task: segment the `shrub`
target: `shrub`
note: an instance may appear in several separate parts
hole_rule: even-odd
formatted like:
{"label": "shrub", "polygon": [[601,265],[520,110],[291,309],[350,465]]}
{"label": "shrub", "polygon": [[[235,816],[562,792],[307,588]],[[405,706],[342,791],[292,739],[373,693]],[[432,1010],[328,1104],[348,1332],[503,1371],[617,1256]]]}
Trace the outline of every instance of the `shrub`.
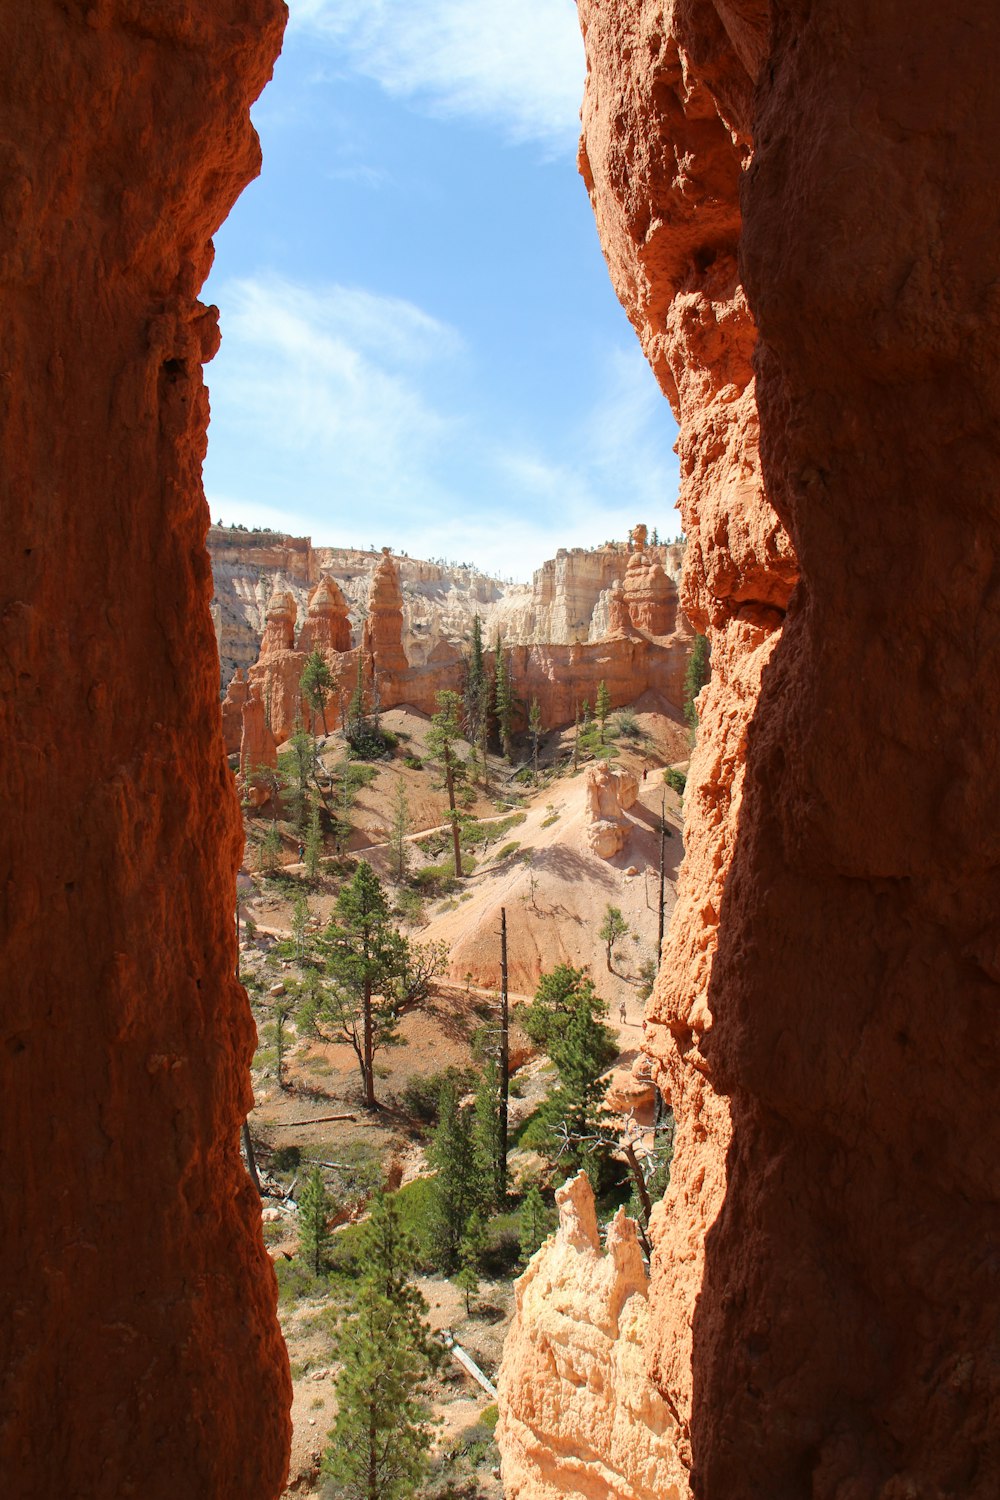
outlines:
{"label": "shrub", "polygon": [[519,841],[511,841],[503,846],[494,856],[496,861],[501,861],[518,851],[521,846]]}
{"label": "shrub", "polygon": [[417,755],[413,754],[408,754],[403,757],[403,763],[407,768],[415,770],[423,770],[424,761]]}
{"label": "shrub", "polygon": [[487,1275],[497,1278],[509,1276],[518,1265],[520,1258],[520,1216],[516,1213],[496,1215],[488,1224],[485,1243],[479,1257],[479,1265]]}
{"label": "shrub", "polygon": [[450,1086],[458,1097],[468,1092],[475,1086],[476,1074],[474,1069],[451,1066],[431,1075],[410,1075],[403,1088],[400,1101],[405,1112],[421,1124],[431,1126],[436,1125],[439,1119],[441,1094],[444,1088]]}
{"label": "shrub", "polygon": [[633,709],[627,708],[620,711],[617,717],[615,732],[617,736],[633,740],[640,740],[646,738]]}
{"label": "shrub", "polygon": [[668,767],[664,774],[664,779],[667,785],[680,796],[683,796],[686,786],[686,777],[685,773],[673,767]]}

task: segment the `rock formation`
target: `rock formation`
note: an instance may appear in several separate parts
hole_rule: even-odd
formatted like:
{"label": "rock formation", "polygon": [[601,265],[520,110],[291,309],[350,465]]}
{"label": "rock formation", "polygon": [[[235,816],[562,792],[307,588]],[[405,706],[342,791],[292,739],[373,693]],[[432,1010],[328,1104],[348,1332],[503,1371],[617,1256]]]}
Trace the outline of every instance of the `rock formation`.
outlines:
{"label": "rock formation", "polygon": [[242,669],[237,669],[227,688],[221,707],[223,736],[227,755],[238,754],[242,740],[243,709],[250,691],[249,684]]}
{"label": "rock formation", "polygon": [[676,629],[678,606],[677,591],[658,560],[643,551],[637,551],[629,559],[622,588],[622,598],[632,627],[655,636],[667,636]]}
{"label": "rock formation", "polygon": [[297,645],[299,651],[307,655],[317,648],[325,652],[343,653],[351,648],[351,628],[346,600],[336,583],[330,578],[322,576],[309,598],[306,618],[301,629]]}
{"label": "rock formation", "polygon": [[[691,632],[677,602],[676,590],[655,558],[648,553],[628,557],[627,596],[619,581],[610,589],[609,628],[605,638],[580,643],[514,646],[508,654],[516,698],[526,705],[537,698],[546,730],[572,722],[585,701],[595,702],[599,682],[605,682],[612,707],[622,707],[651,689],[679,709]],[[269,605],[259,658],[247,675],[268,706],[271,725],[279,744],[291,735],[298,720],[308,721],[308,710],[301,697],[300,682],[308,652],[316,645],[323,651],[336,685],[330,701],[354,690],[358,656],[349,650],[349,622],[344,598],[334,581],[324,578],[314,591],[297,643],[295,637],[296,601],[290,589],[277,587]],[[385,550],[370,577],[361,645],[367,676],[375,669],[380,703],[384,709],[405,703],[429,714],[437,710],[437,695],[442,689],[462,690],[463,655],[448,638],[424,643],[420,664],[408,664],[404,644],[406,610],[396,561]],[[234,684],[224,700],[223,716],[228,748],[234,738],[241,688]],[[652,635],[650,627],[670,626],[668,634]]]}
{"label": "rock formation", "polygon": [[402,624],[403,602],[398,573],[388,549],[383,549],[383,555],[372,576],[368,600],[368,613],[365,625],[363,645],[367,655],[374,657],[379,674],[406,672],[408,664],[402,645]]}
{"label": "rock formation", "polygon": [[262,655],[273,655],[282,651],[290,651],[295,649],[295,630],[297,615],[297,604],[291,592],[283,588],[276,588],[268,605],[266,616],[266,624],[260,648]]}
{"label": "rock formation", "polygon": [[218,346],[217,312],[197,300],[211,261],[211,236],[260,162],[248,108],[268,77],[286,14],[280,0],[185,0],[153,6],[117,0],[38,0],[4,6],[0,148],[0,461],[4,543],[0,559],[0,726],[7,807],[0,825],[4,1060],[0,1107],[7,1217],[0,1241],[0,1489],[11,1498],[221,1496],[274,1500],[288,1465],[290,1383],[257,1197],[239,1156],[239,1129],[249,1107],[254,1025],[235,971],[235,874],[242,840],[238,805],[223,749],[201,473],[209,408],[200,368]]}
{"label": "rock formation", "polygon": [[507,1500],[560,1500],[564,1497],[584,1497],[588,1500],[676,1500],[687,1485],[678,1459],[674,1418],[648,1377],[645,1356],[649,1320],[648,1281],[634,1226],[620,1210],[607,1231],[606,1250],[602,1252],[592,1191],[584,1173],[558,1190],[559,1228],[516,1283],[516,1315],[506,1338],[499,1394],[504,1450],[504,1492]]}
{"label": "rock formation", "polygon": [[[567,646],[577,641],[602,642],[610,633],[607,615],[609,592],[623,582],[635,537],[647,529],[634,527],[629,544],[609,543],[599,548],[562,550],[534,574],[531,585],[508,585],[469,566],[424,561],[397,554],[392,557],[402,594],[402,648],[411,668],[427,666],[443,641],[458,654],[469,639],[475,614],[480,615],[486,640],[491,643],[499,629],[508,645]],[[314,548],[308,539],[213,526],[208,539],[216,592],[212,607],[218,633],[223,688],[238,668],[246,669],[257,661],[270,598],[278,586],[292,595],[302,616],[311,590],[325,577],[333,581],[345,598],[355,639],[360,639],[367,612],[372,576],[384,555],[344,548]],[[675,543],[641,548],[663,567],[672,583],[679,579],[684,547]],[[675,618],[666,633],[687,630],[674,600]]]}
{"label": "rock formation", "polygon": [[[646,1040],[679,1122],[671,1188],[656,1215],[646,1362],[677,1424],[676,1451],[700,1500],[990,1497],[1000,1488],[1000,1461],[992,1435],[1000,1388],[991,1243],[1000,1219],[994,1094],[1000,1075],[996,1027],[998,883],[993,845],[998,699],[978,643],[994,639],[998,608],[992,588],[998,401],[995,272],[1000,104],[987,79],[1000,42],[996,8],[971,0],[951,10],[710,0],[664,6],[655,0],[579,0],[589,65],[581,162],[614,283],[680,423],[681,504],[689,544],[681,595],[688,618],[711,639],[713,668],[688,781],[686,855]],[[531,1452],[508,1416],[498,1431],[506,1470],[526,1494],[542,1495],[564,1448],[559,1412],[579,1389],[571,1378],[535,1418]],[[518,1408],[513,1372],[503,1375],[508,1412]]]}
{"label": "rock formation", "polygon": [[624,848],[631,825],[622,813],[635,803],[638,792],[638,781],[634,774],[625,770],[615,771],[604,760],[588,766],[586,772],[586,841],[591,850],[602,858],[611,859]]}
{"label": "rock formation", "polygon": [[278,764],[276,742],[267,720],[265,704],[257,692],[253,692],[247,697],[242,710],[242,729],[240,749],[240,779],[245,794],[253,806],[260,807],[270,799],[270,784],[258,773],[264,769],[276,769]]}

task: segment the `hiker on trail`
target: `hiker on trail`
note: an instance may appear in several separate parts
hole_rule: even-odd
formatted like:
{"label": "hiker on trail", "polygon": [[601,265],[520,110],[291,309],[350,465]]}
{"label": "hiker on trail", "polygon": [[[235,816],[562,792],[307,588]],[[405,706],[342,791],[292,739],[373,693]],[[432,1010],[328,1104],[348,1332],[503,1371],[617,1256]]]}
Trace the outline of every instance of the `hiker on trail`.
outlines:
{"label": "hiker on trail", "polygon": [[304,859],[304,855],[305,851],[303,842],[299,842],[297,848],[298,846],[298,859],[301,863]]}
{"label": "hiker on trail", "polygon": [[643,783],[647,778],[648,772],[648,768],[643,767],[642,777]]}
{"label": "hiker on trail", "polygon": [[623,1026],[626,1022],[627,1012],[626,1003],[622,1001],[619,1008],[620,1022]]}

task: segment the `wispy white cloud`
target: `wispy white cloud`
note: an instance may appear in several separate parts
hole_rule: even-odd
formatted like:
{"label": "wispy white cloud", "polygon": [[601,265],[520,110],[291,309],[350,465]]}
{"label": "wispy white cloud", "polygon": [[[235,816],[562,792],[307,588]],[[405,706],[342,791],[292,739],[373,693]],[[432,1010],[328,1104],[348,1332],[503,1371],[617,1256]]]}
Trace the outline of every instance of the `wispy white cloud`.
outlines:
{"label": "wispy white cloud", "polygon": [[584,54],[574,0],[291,0],[291,26],[320,37],[339,48],[349,68],[377,81],[388,93],[420,102],[435,114],[472,118],[501,129],[506,139],[516,143],[535,142],[551,153],[571,152],[575,146],[585,70]]}
{"label": "wispy white cloud", "polygon": [[299,496],[327,494],[331,511],[341,517],[357,498],[378,495],[387,507],[407,494],[409,472],[432,469],[435,451],[447,440],[452,423],[426,399],[421,386],[428,370],[460,355],[462,343],[455,331],[406,301],[340,285],[315,291],[270,274],[231,282],[217,291],[223,310],[223,350],[208,374],[213,413],[208,470],[210,478],[217,458],[246,472],[252,455],[259,455],[256,469],[247,473],[248,487],[262,503],[268,494],[294,507]]}
{"label": "wispy white cloud", "polygon": [[227,283],[216,292],[223,310],[223,350],[208,371],[213,413],[205,481],[213,517],[310,535],[318,545],[390,545],[416,556],[445,556],[523,580],[560,546],[589,545],[624,535],[639,520],[668,533],[677,486],[669,412],[640,354],[611,349],[601,363],[605,381],[589,411],[531,443],[505,432],[477,389],[474,362],[454,330],[407,301],[340,285],[310,288],[270,273]]}

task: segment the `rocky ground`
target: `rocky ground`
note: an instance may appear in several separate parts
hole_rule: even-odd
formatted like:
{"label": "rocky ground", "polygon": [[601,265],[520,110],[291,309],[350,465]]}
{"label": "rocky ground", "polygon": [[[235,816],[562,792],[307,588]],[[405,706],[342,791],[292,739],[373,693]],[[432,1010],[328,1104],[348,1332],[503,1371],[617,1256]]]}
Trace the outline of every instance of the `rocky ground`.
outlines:
{"label": "rocky ground", "polygon": [[[540,756],[538,785],[498,761],[491,765],[490,792],[477,794],[469,810],[478,820],[474,870],[457,888],[409,908],[406,929],[415,940],[446,943],[449,963],[429,1004],[401,1021],[401,1045],[379,1053],[375,1066],[381,1110],[371,1115],[360,1108],[358,1066],[350,1048],[291,1035],[282,1088],[278,1086],[273,1043],[274,990],[295,983],[295,964],[274,954],[275,941],[290,935],[293,898],[304,889],[315,925],[329,917],[346,866],[331,858],[319,880],[307,882],[292,826],[277,818],[284,854],[270,875],[241,873],[241,967],[263,1038],[254,1066],[255,1107],[250,1121],[266,1189],[265,1234],[282,1286],[281,1313],[294,1379],[292,1493],[319,1489],[317,1465],[334,1413],[336,1296],[289,1282],[298,1247],[294,1201],[298,1181],[313,1162],[321,1163],[345,1224],[363,1217],[368,1196],[379,1183],[398,1188],[426,1175],[426,1132],[413,1117],[411,1085],[448,1067],[473,1067],[472,1036],[491,1016],[499,979],[499,919],[501,906],[507,915],[512,1015],[512,1128],[532,1112],[552,1082],[552,1067],[516,1028],[517,1002],[531,997],[540,975],[562,961],[589,967],[619,1039],[618,1072],[626,1076],[638,1053],[643,1014],[640,968],[656,951],[660,807],[666,815],[667,920],[673,903],[672,884],[681,855],[679,796],[664,783],[664,767],[685,763],[688,729],[649,694],[637,704],[630,737],[607,735],[614,765],[634,773],[639,797],[626,813],[627,835],[621,853],[603,860],[588,845],[587,765],[573,766],[573,731],[549,736]],[[350,856],[367,858],[392,892],[387,830],[398,785],[404,783],[410,808],[412,868],[447,858],[446,800],[426,759],[427,718],[404,708],[385,714],[383,724],[400,738],[393,758],[379,764],[353,806]],[[492,1400],[456,1363],[437,1384],[434,1398],[439,1456],[453,1455],[468,1495],[499,1496],[495,1453],[480,1423]],[[441,1275],[421,1280],[432,1328],[449,1329],[489,1377],[495,1375],[513,1306],[512,1275],[483,1280],[468,1314],[460,1291]],[[608,904],[619,907],[631,931],[615,950],[610,971],[598,931]],[[533,1153],[512,1154],[512,1179],[543,1166]],[[344,754],[338,736],[330,736],[321,753],[331,765]],[[276,808],[248,825],[252,843]]]}

